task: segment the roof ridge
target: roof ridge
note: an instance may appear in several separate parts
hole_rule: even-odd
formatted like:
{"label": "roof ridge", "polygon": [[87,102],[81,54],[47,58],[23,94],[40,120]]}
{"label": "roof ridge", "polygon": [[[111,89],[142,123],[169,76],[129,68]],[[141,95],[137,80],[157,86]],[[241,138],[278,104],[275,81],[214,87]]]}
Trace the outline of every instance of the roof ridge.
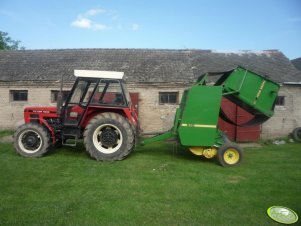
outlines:
{"label": "roof ridge", "polygon": [[186,81],[194,81],[197,76],[209,71],[224,71],[235,66],[240,65],[259,72],[268,75],[276,80],[291,81],[300,81],[293,76],[297,70],[285,56],[279,50],[264,50],[257,52],[248,50],[232,52],[220,52],[212,50],[196,49],[183,49],[117,48],[77,48],[75,49],[45,49],[6,51],[0,51],[0,79],[9,81],[26,79],[41,80],[51,78],[55,80],[63,74],[67,79],[72,75],[71,71],[74,69],[106,70],[123,71],[131,75],[132,80],[152,82],[169,81],[167,82]]}
{"label": "roof ridge", "polygon": [[276,49],[260,50],[227,50],[203,49],[191,48],[181,49],[167,48],[163,49],[157,48],[59,48],[57,49],[36,49],[14,50],[1,50],[0,53],[8,53],[6,52],[14,53],[19,52],[17,53],[24,52],[53,52],[74,51],[139,51],[170,52],[188,52],[186,53],[193,52],[215,53],[220,54],[239,54],[237,55],[244,54],[272,54],[270,55],[276,54],[280,54],[284,55],[281,51]]}

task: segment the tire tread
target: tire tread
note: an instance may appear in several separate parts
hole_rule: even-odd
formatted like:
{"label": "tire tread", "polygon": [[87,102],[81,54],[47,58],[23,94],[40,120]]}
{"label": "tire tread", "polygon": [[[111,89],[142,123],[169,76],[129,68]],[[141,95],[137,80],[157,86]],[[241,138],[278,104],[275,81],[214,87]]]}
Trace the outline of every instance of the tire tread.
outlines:
{"label": "tire tread", "polygon": [[[25,157],[41,157],[45,155],[51,148],[50,138],[48,130],[41,125],[36,123],[26,123],[28,124],[24,124],[18,127],[14,134],[13,138],[14,142],[14,148],[17,154],[18,154]],[[18,144],[19,135],[26,129],[30,129],[34,130],[39,133],[43,141],[43,145],[41,149],[37,152],[32,154],[27,153],[22,151]]]}
{"label": "tire tread", "polygon": [[[97,115],[89,122],[84,131],[83,138],[84,136],[84,144],[86,148],[86,151],[89,153],[90,157],[99,161],[110,161],[121,160],[127,157],[131,152],[133,148],[134,144],[134,133],[130,124],[127,119],[122,116],[119,114],[111,112],[105,112],[107,113],[102,113]],[[94,150],[96,149],[94,146],[92,141],[91,143],[91,138],[89,137],[93,132],[93,126],[105,120],[109,121],[112,123],[117,122],[124,128],[126,135],[126,139],[124,138],[125,139],[127,143],[125,148],[121,151],[117,151],[117,155],[116,153],[104,155],[106,154],[99,154],[101,153]]]}

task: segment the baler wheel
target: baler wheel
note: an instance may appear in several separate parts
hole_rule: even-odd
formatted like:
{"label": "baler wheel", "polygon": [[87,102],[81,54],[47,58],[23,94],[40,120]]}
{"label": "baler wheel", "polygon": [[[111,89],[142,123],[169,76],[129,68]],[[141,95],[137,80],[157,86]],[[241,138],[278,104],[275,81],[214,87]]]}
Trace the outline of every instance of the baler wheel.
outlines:
{"label": "baler wheel", "polygon": [[293,139],[297,142],[301,142],[301,127],[296,127],[298,128],[295,128],[292,134],[293,135]]}
{"label": "baler wheel", "polygon": [[135,137],[134,136],[134,132],[129,122],[122,116],[118,114],[114,113],[103,113],[98,115],[91,119],[86,128],[84,132],[84,143],[87,151],[93,159],[107,161],[121,160],[128,156],[133,149]]}
{"label": "baler wheel", "polygon": [[24,124],[19,127],[16,131],[14,135],[14,145],[16,152],[22,156],[27,157],[40,157],[47,153],[50,149],[51,145],[50,144],[50,137],[48,131],[44,127],[39,124],[33,123],[27,123],[29,124]]}
{"label": "baler wheel", "polygon": [[232,143],[224,143],[218,150],[218,159],[220,164],[225,167],[234,166],[239,165],[241,162],[243,157],[243,153],[241,148],[237,145]]}

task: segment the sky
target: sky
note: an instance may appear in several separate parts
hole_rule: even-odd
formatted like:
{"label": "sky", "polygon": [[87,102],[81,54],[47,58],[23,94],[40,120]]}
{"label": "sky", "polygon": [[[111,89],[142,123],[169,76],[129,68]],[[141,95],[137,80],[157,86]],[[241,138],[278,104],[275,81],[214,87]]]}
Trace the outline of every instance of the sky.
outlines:
{"label": "sky", "polygon": [[301,0],[25,0],[0,0],[0,31],[7,32],[12,39],[21,41],[21,45],[28,49],[92,48],[133,48],[178,49],[203,49],[224,52],[235,52],[243,50],[259,51],[263,50],[276,49],[281,51],[290,59],[301,57]]}

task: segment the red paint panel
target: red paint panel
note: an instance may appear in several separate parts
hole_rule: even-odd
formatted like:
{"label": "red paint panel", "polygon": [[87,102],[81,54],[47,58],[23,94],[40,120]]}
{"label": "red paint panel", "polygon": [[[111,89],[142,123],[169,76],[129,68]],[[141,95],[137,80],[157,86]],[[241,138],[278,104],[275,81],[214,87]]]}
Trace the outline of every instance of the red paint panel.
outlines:
{"label": "red paint panel", "polygon": [[[258,141],[260,137],[261,127],[260,125],[256,125],[258,126],[246,127],[237,127],[236,130],[236,141],[241,142],[250,142],[250,141],[254,142]],[[253,118],[254,116],[243,109],[239,107],[237,107],[237,122],[238,124],[242,124],[247,122]]]}
{"label": "red paint panel", "polygon": [[[218,125],[220,130],[224,132],[230,140],[235,141],[236,139],[236,126],[233,125],[226,122],[220,118],[219,117]],[[226,115],[231,119],[231,120],[236,121],[236,105],[227,99],[226,98],[222,98],[221,107]]]}
{"label": "red paint panel", "polygon": [[[238,142],[255,142],[259,140],[261,131],[261,127],[260,125],[249,127],[242,127],[233,125],[228,123],[221,119],[219,119],[219,129],[223,131],[227,135],[230,140]],[[221,106],[224,112],[231,120],[237,124],[242,124],[248,121],[254,117],[254,116],[246,111],[225,98],[223,98],[222,101]]]}

